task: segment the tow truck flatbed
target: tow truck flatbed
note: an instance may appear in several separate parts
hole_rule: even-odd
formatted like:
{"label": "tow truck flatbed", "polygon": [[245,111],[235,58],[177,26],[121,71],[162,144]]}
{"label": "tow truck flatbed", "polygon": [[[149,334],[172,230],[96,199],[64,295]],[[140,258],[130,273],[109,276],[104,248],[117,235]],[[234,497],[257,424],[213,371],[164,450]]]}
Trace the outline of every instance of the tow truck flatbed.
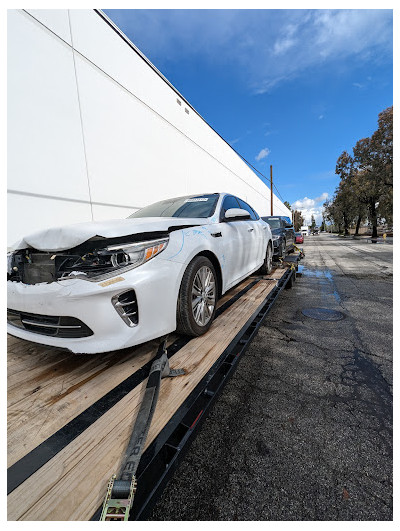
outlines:
{"label": "tow truck flatbed", "polygon": [[[62,350],[35,344],[10,337],[8,352],[8,520],[98,520],[106,486],[114,470],[118,469],[139,407],[151,363],[160,341],[152,341],[138,347],[100,355],[74,355]],[[208,333],[193,339],[170,335],[167,343],[171,369],[184,367],[185,375],[171,380],[163,380],[158,403],[137,474],[138,487],[130,519],[145,519],[196,433],[209,408],[216,399],[282,289],[293,284],[298,257],[294,256],[287,260],[287,266],[278,268],[269,276],[252,276],[234,288],[219,301],[216,319]]]}

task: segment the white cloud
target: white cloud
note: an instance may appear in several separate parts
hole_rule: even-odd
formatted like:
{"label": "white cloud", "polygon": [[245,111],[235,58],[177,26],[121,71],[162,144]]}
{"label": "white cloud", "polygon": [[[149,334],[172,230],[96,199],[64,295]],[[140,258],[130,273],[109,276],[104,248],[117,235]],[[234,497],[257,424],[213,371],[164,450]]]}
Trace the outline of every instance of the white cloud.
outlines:
{"label": "white cloud", "polygon": [[261,150],[255,158],[255,160],[259,161],[265,158],[267,158],[270,153],[270,150],[266,147]]}
{"label": "white cloud", "polygon": [[306,224],[311,224],[311,217],[313,214],[317,224],[320,225],[322,222],[322,213],[323,207],[322,203],[330,196],[327,192],[323,192],[320,196],[313,199],[305,197],[296,201],[292,204],[292,208],[301,211],[302,215],[305,219]]}
{"label": "white cloud", "polygon": [[295,201],[292,205],[292,207],[297,210],[308,209],[314,206],[316,201],[307,197],[303,197],[305,198]]}
{"label": "white cloud", "polygon": [[322,223],[322,207],[319,208],[305,209],[302,210],[302,215],[305,220],[305,224],[309,225],[310,223],[311,225],[311,218],[313,215],[317,225],[321,225]]}
{"label": "white cloud", "polygon": [[285,53],[297,43],[297,39],[292,38],[297,31],[298,25],[294,24],[289,24],[283,30],[281,38],[279,38],[275,41],[273,49],[273,55],[281,55]]}
{"label": "white cloud", "polygon": [[[342,68],[346,68],[346,59],[351,58],[360,64],[369,61],[392,61],[392,10],[376,9],[307,10],[293,9],[286,10],[260,9],[241,10],[225,9],[151,10],[105,10],[108,14],[142,51],[162,69],[170,62],[178,63],[185,59],[194,61],[200,58],[211,63],[233,68],[236,75],[256,93],[271,91],[277,86],[318,66],[339,62]],[[347,66],[353,68],[354,61]]]}
{"label": "white cloud", "polygon": [[324,202],[329,196],[330,195],[326,192],[322,193],[320,197],[315,198],[315,202],[317,203]]}

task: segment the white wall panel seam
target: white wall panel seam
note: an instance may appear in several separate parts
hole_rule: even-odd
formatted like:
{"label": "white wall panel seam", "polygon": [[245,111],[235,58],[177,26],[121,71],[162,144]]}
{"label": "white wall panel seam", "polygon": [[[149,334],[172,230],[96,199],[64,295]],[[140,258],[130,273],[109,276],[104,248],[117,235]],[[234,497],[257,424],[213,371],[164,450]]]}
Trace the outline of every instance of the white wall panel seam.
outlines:
{"label": "white wall panel seam", "polygon": [[75,56],[75,52],[73,42],[73,38],[71,26],[70,15],[70,10],[67,10],[68,14],[68,18],[70,31],[72,50],[73,61],[75,77],[76,86],[78,102],[81,129],[83,145],[84,154],[87,180],[90,203],[91,214],[92,220],[94,220],[93,211],[92,199],[91,192],[89,175],[87,157],[85,138],[83,125],[81,105],[78,80],[76,68]]}
{"label": "white wall panel seam", "polygon": [[[179,97],[180,97],[211,131],[219,137],[229,149],[233,151],[240,161],[245,163],[246,167],[250,172],[249,177],[256,178],[262,186],[266,188],[270,192],[268,186],[259,178],[257,174],[267,179],[261,172],[250,163],[227,142],[205,119],[178,90],[137,47],[101,9],[94,9],[94,12],[108,24],[118,35],[170,88]],[[248,186],[259,193],[263,198],[269,200],[263,193],[256,190],[249,182],[242,178],[206,150],[202,148],[211,156],[225,167],[232,173],[237,176]],[[276,200],[278,204],[275,206],[285,214],[291,211],[284,204],[282,198],[279,199],[274,193],[274,209]]]}
{"label": "white wall panel seam", "polygon": [[169,86],[197,115],[210,127],[211,127],[195,108],[191,104],[179,91],[145,55],[141,51],[116,25],[101,9],[94,9],[94,12],[101,18],[118,34],[121,39],[125,41],[132,50],[139,55],[142,60]]}
{"label": "white wall panel seam", "polygon": [[[101,72],[112,81],[133,97],[158,117],[160,118],[172,127],[196,146],[212,158],[231,173],[233,175],[239,179],[247,186],[251,188],[264,199],[269,199],[260,192],[239,175],[233,171],[213,155],[187,135],[185,133],[156,111],[113,77],[77,50],[74,50],[74,53],[78,54],[81,58]],[[268,193],[270,193],[269,189],[260,179],[260,183],[266,187]],[[252,171],[252,175],[258,179],[258,178]],[[247,165],[245,166],[251,171]]]}
{"label": "white wall panel seam", "polygon": [[[44,199],[48,199],[73,203],[89,204],[90,201],[80,199],[56,196],[23,191],[8,189],[7,193],[15,195],[19,195],[24,196]],[[115,208],[132,209],[139,210],[137,209],[143,208],[138,206],[125,205],[110,203],[91,201],[92,204],[98,206],[103,206]]]}
{"label": "white wall panel seam", "polygon": [[[159,77],[190,107],[193,111],[220,139],[246,164],[248,168],[253,170],[262,176],[267,179],[267,177],[265,176],[250,163],[248,162],[219,134],[191,104],[178,90],[136,46],[116,25],[102,10],[94,9],[94,10],[128,45],[133,51],[139,55],[142,60],[146,62]],[[284,202],[282,198],[278,199],[274,193],[275,200]],[[260,181],[267,189],[270,192],[266,184],[260,179]],[[248,182],[242,179],[246,184],[254,189]],[[255,172],[251,174],[255,176],[259,179]],[[236,175],[232,170],[228,170]],[[264,197],[260,191],[258,193]]]}
{"label": "white wall panel seam", "polygon": [[70,48],[71,48],[71,44],[60,36],[59,34],[55,33],[52,29],[47,26],[40,20],[32,14],[32,13],[25,9],[20,10],[22,11],[31,18],[33,19],[44,28],[51,33]]}
{"label": "white wall panel seam", "polygon": [[[181,130],[128,89],[109,74],[73,47],[73,31],[71,25],[69,10],[68,11],[68,18],[70,26],[71,39],[77,90],[79,103],[79,111],[81,122],[82,137],[84,146],[85,159],[91,210],[93,220],[93,213],[90,186],[90,181],[84,134],[83,120],[81,109],[78,79],[75,61],[75,53],[76,53],[97,69],[150,110],[157,116],[172,127],[184,137],[227,170],[232,175],[236,177],[243,182],[245,186],[250,188],[256,192],[261,199],[269,201],[267,195],[270,191],[266,184],[252,171],[242,157],[234,149],[233,151],[238,158],[245,166],[250,173],[252,178],[257,178],[261,186],[266,188],[265,194],[257,189],[217,158],[187,135]],[[25,10],[22,10],[30,17],[36,21],[48,31],[52,33],[55,37],[71,48],[71,44],[60,36],[29,12]],[[182,97],[182,98],[205,124],[228,146],[232,148],[205,120],[176,89],[172,85],[172,89]],[[282,207],[287,210],[274,193],[274,210],[283,211]],[[161,76],[167,84],[171,87],[171,85],[161,73]],[[129,207],[133,209],[138,207]]]}

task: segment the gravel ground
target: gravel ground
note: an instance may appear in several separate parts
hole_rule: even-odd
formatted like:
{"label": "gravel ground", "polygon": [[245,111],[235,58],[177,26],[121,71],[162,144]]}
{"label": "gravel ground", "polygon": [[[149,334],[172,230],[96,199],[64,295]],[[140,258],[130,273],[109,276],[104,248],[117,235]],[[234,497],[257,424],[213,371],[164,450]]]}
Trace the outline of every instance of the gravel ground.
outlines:
{"label": "gravel ground", "polygon": [[[152,512],[150,520],[266,520],[270,521],[331,520],[392,520],[392,314],[393,288],[392,245],[371,243],[322,234],[307,239],[304,245],[306,256],[300,268],[301,275],[292,290],[285,290],[278,299],[205,422],[183,461]],[[335,321],[317,320],[303,315],[302,310],[320,308],[341,312],[343,319]]]}

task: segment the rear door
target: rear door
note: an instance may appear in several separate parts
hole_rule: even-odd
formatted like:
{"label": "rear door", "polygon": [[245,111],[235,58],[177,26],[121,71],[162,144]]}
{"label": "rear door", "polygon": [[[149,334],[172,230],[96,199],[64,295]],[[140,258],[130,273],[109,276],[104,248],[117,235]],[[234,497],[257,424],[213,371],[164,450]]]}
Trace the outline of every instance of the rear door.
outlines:
{"label": "rear door", "polygon": [[238,198],[239,203],[241,208],[248,211],[251,218],[248,222],[248,233],[249,239],[248,243],[249,249],[248,253],[249,261],[249,271],[253,270],[257,267],[261,266],[265,256],[266,247],[265,242],[265,235],[259,220],[259,218],[255,211],[244,201]]}

